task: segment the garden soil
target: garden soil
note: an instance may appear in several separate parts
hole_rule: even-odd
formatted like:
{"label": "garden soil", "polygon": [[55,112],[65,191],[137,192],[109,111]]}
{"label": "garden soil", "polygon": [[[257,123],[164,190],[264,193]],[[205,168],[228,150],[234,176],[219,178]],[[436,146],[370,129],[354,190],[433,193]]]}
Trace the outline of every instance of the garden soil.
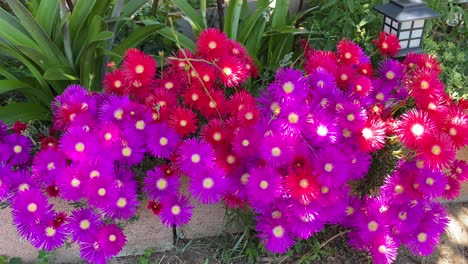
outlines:
{"label": "garden soil", "polygon": [[[442,236],[440,245],[434,251],[432,255],[426,257],[414,256],[405,248],[400,248],[396,264],[468,264],[468,202],[459,202],[446,204],[450,214],[450,223],[446,233]],[[152,263],[171,264],[195,264],[228,263],[247,263],[247,259],[233,259],[229,261],[223,260],[222,253],[219,248],[221,238],[212,237],[190,241],[180,241],[175,249],[170,251],[152,254],[150,257],[134,256],[120,257],[113,260],[109,263],[116,264]],[[304,254],[310,253],[307,249],[289,256],[265,256],[261,257],[258,263],[323,263],[327,264],[348,263],[372,263],[370,256],[363,252],[358,252],[348,246],[346,242],[346,235],[341,235],[327,243],[322,249],[322,253],[325,252],[320,259],[312,261],[308,258],[304,258]],[[318,242],[326,241],[345,230],[338,227],[332,227],[318,234]]]}

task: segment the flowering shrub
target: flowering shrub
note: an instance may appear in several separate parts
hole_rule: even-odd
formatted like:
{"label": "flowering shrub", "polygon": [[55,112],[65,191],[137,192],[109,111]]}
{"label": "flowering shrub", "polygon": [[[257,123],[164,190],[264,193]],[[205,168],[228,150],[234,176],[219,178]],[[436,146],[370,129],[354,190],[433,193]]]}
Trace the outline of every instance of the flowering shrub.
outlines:
{"label": "flowering shrub", "polygon": [[[215,29],[207,29],[200,34],[195,55],[183,49],[168,59],[166,66],[156,79],[156,62],[149,56],[135,49],[128,50],[121,66],[105,76],[103,93],[93,93],[80,86],[71,86],[53,101],[53,131],[59,131],[58,138],[44,137],[39,145],[32,142],[18,123],[9,135],[6,125],[0,124],[0,198],[12,208],[13,222],[19,234],[39,249],[54,250],[68,241],[78,243],[82,259],[95,263],[104,263],[119,252],[127,241],[121,225],[134,217],[139,206],[139,190],[149,199],[147,206],[168,227],[189,223],[194,205],[181,188],[181,176],[189,178],[188,193],[201,203],[223,202],[231,208],[251,208],[256,214],[256,229],[261,240],[272,253],[285,253],[297,239],[307,239],[329,224],[340,224],[350,228],[349,243],[359,250],[368,250],[377,263],[393,262],[399,245],[406,245],[416,254],[429,255],[449,221],[445,211],[436,198],[452,199],[457,196],[461,181],[468,180],[468,164],[455,158],[455,151],[468,144],[468,127],[466,107],[455,103],[445,94],[443,84],[437,79],[440,69],[434,57],[410,54],[403,62],[386,58],[375,71],[370,60],[354,42],[346,40],[339,42],[336,52],[306,49],[305,73],[294,69],[279,69],[274,80],[257,99],[241,88],[248,77],[258,75],[255,66],[243,47]],[[373,155],[389,145],[400,148],[400,160],[376,195],[365,194],[362,200],[351,185],[358,180],[376,176],[368,173]],[[395,52],[394,36],[382,36],[375,42],[385,56],[392,56]],[[77,207],[68,214],[53,210],[52,197],[62,198]],[[154,166],[140,180],[132,169],[147,161]]]}
{"label": "flowering shrub", "polygon": [[[250,127],[259,117],[259,112],[255,107],[255,99],[245,91],[236,89],[252,74],[256,74],[256,68],[244,48],[216,30],[210,29],[200,33],[196,55],[182,49],[176,56],[169,58],[165,69],[155,80],[156,62],[149,56],[135,49],[131,49],[126,52],[122,65],[105,76],[104,93],[93,93],[78,85],[69,86],[63,94],[56,97],[52,104],[53,116],[53,131],[59,131],[58,140],[53,137],[44,137],[38,145],[23,133],[26,127],[17,122],[10,135],[6,126],[0,122],[0,199],[11,206],[13,222],[20,236],[28,240],[39,249],[50,251],[62,246],[68,241],[78,243],[81,258],[93,263],[104,263],[120,252],[127,240],[120,225],[135,216],[139,204],[138,191],[140,187],[149,200],[148,208],[158,215],[163,223],[171,227],[186,224],[191,218],[193,206],[186,195],[182,194],[180,188],[180,176],[184,175],[190,178],[189,192],[201,203],[217,203],[227,188],[226,172],[239,163],[235,154],[226,144],[230,140],[225,131],[233,131],[236,126]],[[148,172],[139,184],[132,168],[141,164],[144,159],[152,159],[157,166]],[[53,196],[65,200],[77,207],[68,214],[56,211],[52,206]],[[227,99],[223,86],[232,95]],[[192,137],[199,129],[201,138]],[[32,149],[40,149],[32,156]]]}

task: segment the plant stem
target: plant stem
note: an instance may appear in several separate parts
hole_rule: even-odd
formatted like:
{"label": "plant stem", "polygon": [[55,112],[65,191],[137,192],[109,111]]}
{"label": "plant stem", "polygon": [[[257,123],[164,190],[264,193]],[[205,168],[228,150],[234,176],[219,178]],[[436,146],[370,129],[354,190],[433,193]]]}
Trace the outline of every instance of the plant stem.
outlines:
{"label": "plant stem", "polygon": [[202,17],[202,18],[205,28],[207,28],[207,22],[206,13],[207,5],[206,1],[208,0],[200,0],[200,10]]}
{"label": "plant stem", "polygon": [[236,1],[234,11],[232,23],[231,35],[230,38],[234,40],[237,40],[238,29],[239,25],[240,15],[243,2],[242,0],[234,0]]}
{"label": "plant stem", "polygon": [[337,234],[326,241],[320,245],[319,249],[321,249],[326,245],[338,237],[350,232],[352,230],[346,230],[344,231],[343,231]]}
{"label": "plant stem", "polygon": [[219,27],[221,31],[223,31],[224,23],[224,13],[223,6],[224,0],[217,0],[217,7],[219,23]]}
{"label": "plant stem", "polygon": [[[65,55],[67,58],[69,62],[71,67],[74,67],[73,56],[71,46],[70,36],[69,27],[69,21],[67,20],[64,25],[62,29],[64,45],[64,49]],[[67,10],[65,0],[60,0],[60,13],[62,18],[66,16]]]}
{"label": "plant stem", "polygon": [[157,11],[159,2],[159,0],[153,0],[152,7],[150,15],[152,16],[156,16]]}

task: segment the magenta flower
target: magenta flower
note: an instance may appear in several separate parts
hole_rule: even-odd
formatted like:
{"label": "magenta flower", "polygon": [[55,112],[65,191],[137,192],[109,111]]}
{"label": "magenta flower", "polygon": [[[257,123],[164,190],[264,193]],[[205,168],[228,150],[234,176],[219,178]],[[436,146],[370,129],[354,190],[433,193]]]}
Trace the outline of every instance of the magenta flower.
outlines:
{"label": "magenta flower", "polygon": [[294,241],[291,237],[290,230],[287,229],[287,225],[282,221],[269,221],[265,219],[260,219],[257,224],[256,228],[259,232],[258,237],[259,235],[260,239],[265,245],[268,250],[274,253],[284,253],[290,249],[293,245]]}
{"label": "magenta flower", "polygon": [[73,241],[77,241],[81,242],[83,241],[87,241],[93,237],[96,233],[101,225],[103,225],[103,221],[100,220],[100,216],[91,209],[82,208],[76,209],[72,211],[67,224],[64,225],[67,231],[71,236]]}
{"label": "magenta flower", "polygon": [[211,204],[219,202],[222,195],[226,190],[227,186],[227,180],[224,173],[221,169],[216,168],[203,175],[196,175],[190,179],[190,185],[189,189],[193,196],[198,200],[205,204]]}
{"label": "magenta flower", "polygon": [[18,222],[28,224],[35,224],[45,217],[51,210],[51,206],[48,202],[47,198],[43,195],[41,191],[36,189],[30,189],[24,191],[17,194],[13,200],[11,205],[13,218],[17,220]]}
{"label": "magenta flower", "polygon": [[86,185],[87,179],[85,178],[76,171],[75,167],[67,167],[61,170],[60,175],[56,180],[56,184],[60,191],[59,193],[62,198],[68,201],[76,201],[80,200],[83,196],[83,190]]}
{"label": "magenta flower", "polygon": [[128,188],[120,188],[116,199],[113,204],[110,204],[103,208],[103,211],[106,216],[112,219],[121,219],[128,220],[136,214],[137,206],[138,208],[139,203],[136,191],[136,189]]}
{"label": "magenta flower", "polygon": [[38,225],[33,228],[35,236],[30,240],[33,245],[37,248],[49,252],[53,250],[63,246],[66,241],[67,237],[67,233],[63,226],[57,227],[53,225],[49,222],[50,223],[42,223]]}
{"label": "magenta flower", "polygon": [[95,178],[88,181],[84,187],[84,197],[88,198],[88,203],[97,207],[102,208],[108,207],[117,201],[118,191],[116,183],[113,178],[103,177]]}
{"label": "magenta flower", "polygon": [[294,151],[292,147],[294,143],[293,138],[287,136],[275,135],[270,135],[263,138],[262,143],[260,147],[260,157],[265,160],[267,164],[275,168],[278,168],[289,163],[292,159]]}
{"label": "magenta flower", "polygon": [[125,245],[127,241],[126,237],[120,228],[113,224],[108,225],[104,225],[100,227],[96,235],[97,241],[101,250],[109,256],[114,256],[118,254],[122,249]]}
{"label": "magenta flower", "polygon": [[188,139],[178,148],[177,153],[178,157],[176,163],[179,167],[181,171],[185,173],[188,176],[192,177],[198,174],[203,174],[214,166],[214,150],[209,144],[204,141],[199,141],[195,139]]}
{"label": "magenta flower", "polygon": [[153,156],[163,158],[169,158],[173,154],[175,149],[179,144],[181,139],[179,135],[171,128],[165,123],[160,123],[153,125],[148,128],[148,136],[146,137],[146,141],[147,147],[149,151]]}
{"label": "magenta flower", "polygon": [[317,157],[313,161],[313,165],[318,176],[318,181],[324,185],[328,186],[337,187],[342,186],[350,178],[349,169],[349,160],[344,154],[344,153],[335,147],[329,146],[323,148],[317,153]]}
{"label": "magenta flower", "polygon": [[32,168],[32,175],[37,181],[45,183],[46,185],[51,184],[54,182],[60,171],[66,167],[66,163],[65,156],[60,151],[49,148],[39,151],[34,158]]}
{"label": "magenta flower", "polygon": [[248,190],[249,202],[253,207],[270,204],[274,202],[275,198],[279,197],[280,194],[282,181],[281,176],[275,169],[271,167],[266,166],[264,167],[259,167],[255,168],[250,171],[250,175],[247,186]]}
{"label": "magenta flower", "polygon": [[170,197],[174,196],[178,193],[180,186],[179,176],[167,176],[160,170],[162,169],[157,167],[152,170],[147,172],[147,176],[144,180],[143,191],[152,199],[160,199],[166,197]]}
{"label": "magenta flower", "polygon": [[14,165],[18,165],[23,164],[29,161],[30,157],[30,152],[32,148],[32,143],[27,137],[20,135],[15,134],[11,134],[4,137],[2,142],[0,142],[0,157],[4,162],[8,162]]}
{"label": "magenta flower", "polygon": [[72,127],[66,131],[60,140],[60,148],[66,156],[74,161],[81,161],[88,158],[93,155],[99,152],[99,150],[97,142],[91,133],[80,127]]}
{"label": "magenta flower", "polygon": [[177,195],[179,196],[164,197],[161,202],[162,202],[162,209],[160,213],[160,216],[162,223],[170,227],[174,226],[178,227],[188,223],[191,219],[193,208],[194,208],[187,197],[182,195]]}

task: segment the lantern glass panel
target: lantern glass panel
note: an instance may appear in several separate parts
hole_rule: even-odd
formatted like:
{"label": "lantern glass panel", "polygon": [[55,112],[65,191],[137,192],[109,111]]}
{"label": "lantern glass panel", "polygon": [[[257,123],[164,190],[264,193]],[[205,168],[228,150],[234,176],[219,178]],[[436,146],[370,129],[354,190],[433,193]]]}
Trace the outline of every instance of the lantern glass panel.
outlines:
{"label": "lantern glass panel", "polygon": [[393,20],[392,23],[392,27],[394,28],[398,28],[398,22]]}
{"label": "lantern glass panel", "polygon": [[413,30],[412,34],[412,38],[420,38],[422,35],[423,30],[421,29],[417,29],[419,30]]}
{"label": "lantern glass panel", "polygon": [[409,44],[409,48],[412,48],[419,47],[420,43],[420,39],[413,39],[415,40],[411,40]]}
{"label": "lantern glass panel", "polygon": [[402,22],[401,25],[401,30],[406,30],[410,29],[412,25],[412,21],[408,21],[406,22]]}
{"label": "lantern glass panel", "polygon": [[410,37],[410,31],[401,31],[399,37],[400,40],[409,39]]}
{"label": "lantern glass panel", "polygon": [[405,41],[400,41],[400,45],[402,49],[403,49],[407,48],[408,42],[408,40],[403,40]]}
{"label": "lantern glass panel", "polygon": [[392,34],[397,35],[397,30],[393,28],[392,28],[390,32]]}
{"label": "lantern glass panel", "polygon": [[392,18],[386,17],[385,18],[385,23],[386,23],[390,25],[391,25],[392,20],[390,19]]}
{"label": "lantern glass panel", "polygon": [[387,25],[385,25],[384,28],[384,32],[389,33],[390,33],[390,27]]}
{"label": "lantern glass panel", "polygon": [[415,19],[413,28],[422,28],[424,25],[425,20],[423,19],[421,20],[416,20]]}

